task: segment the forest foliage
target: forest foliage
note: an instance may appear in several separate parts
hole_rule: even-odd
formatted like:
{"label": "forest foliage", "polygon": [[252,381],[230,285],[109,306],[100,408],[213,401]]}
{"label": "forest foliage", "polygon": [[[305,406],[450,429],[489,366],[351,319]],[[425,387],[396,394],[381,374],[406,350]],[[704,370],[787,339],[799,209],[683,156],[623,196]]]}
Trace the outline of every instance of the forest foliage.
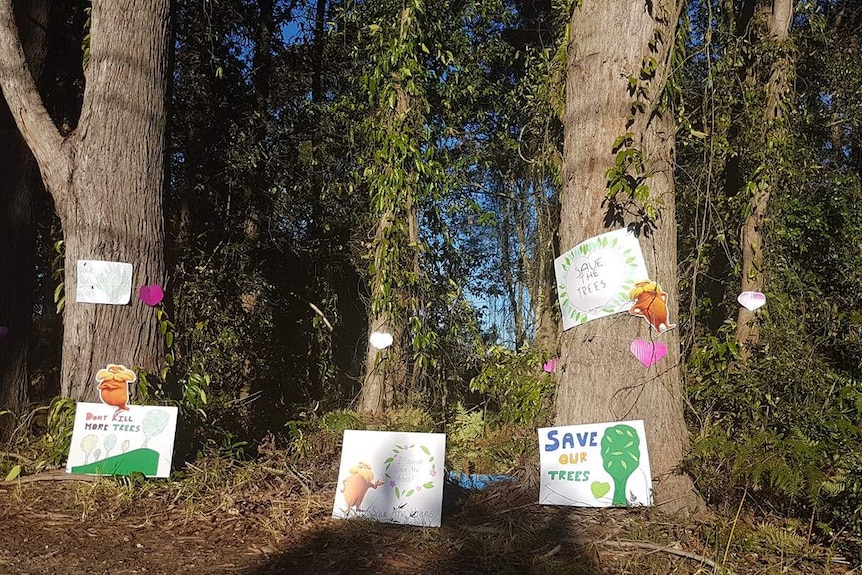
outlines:
{"label": "forest foliage", "polygon": [[[383,312],[394,323],[405,379],[399,404],[419,410],[409,418],[415,428],[447,427],[454,440],[452,463],[473,467],[484,455],[466,446],[480,438],[513,462],[531,437],[511,430],[548,422],[555,378],[541,367],[558,352],[547,262],[570,247],[557,245],[565,55],[575,2],[504,0],[344,0],[207,0],[174,2],[166,218],[170,299],[156,311],[168,356],[160,373],[142,374],[139,401],[175,401],[182,409],[190,450],[206,443],[233,453],[272,434],[299,449],[308,432],[360,425],[351,413],[362,384],[370,318]],[[747,494],[772,510],[815,521],[820,534],[862,529],[862,7],[851,0],[803,0],[796,4],[789,42],[776,43],[765,28],[769,2],[690,0],[684,7],[665,100],[677,123],[676,173],[681,329],[689,427],[695,439],[687,465],[700,494],[710,502],[735,502]],[[34,402],[55,396],[60,326],[51,297],[62,278],[51,269],[59,234],[48,200],[41,197],[33,216],[39,255],[30,369]],[[50,36],[44,98],[56,120],[72,125],[83,80],[78,70],[86,52],[87,2],[58,2]],[[736,340],[743,229],[751,196],[766,185],[770,191],[761,270],[768,304],[758,313],[759,341],[747,347]],[[779,126],[765,127],[765,104],[772,66],[781,58],[793,63]],[[58,459],[68,438],[59,423],[70,406],[61,400],[52,406],[44,450]],[[69,57],[69,45],[80,47],[80,60]]]}

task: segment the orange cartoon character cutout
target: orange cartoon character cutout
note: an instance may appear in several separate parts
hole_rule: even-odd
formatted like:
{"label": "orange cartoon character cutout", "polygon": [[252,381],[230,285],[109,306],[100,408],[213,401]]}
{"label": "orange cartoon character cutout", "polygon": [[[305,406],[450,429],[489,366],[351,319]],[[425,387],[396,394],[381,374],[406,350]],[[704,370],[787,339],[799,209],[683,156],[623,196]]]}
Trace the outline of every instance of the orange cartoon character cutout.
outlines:
{"label": "orange cartoon character cutout", "polygon": [[357,513],[365,512],[360,507],[369,489],[376,489],[384,484],[381,480],[374,481],[374,475],[370,464],[360,461],[357,465],[349,468],[349,475],[342,483],[342,492],[347,505],[346,512],[349,513],[351,508]]}
{"label": "orange cartoon character cutout", "polygon": [[117,408],[117,412],[128,410],[129,394],[128,384],[136,381],[136,373],[123,365],[112,364],[108,364],[106,368],[99,370],[96,375],[101,401],[106,404]]}
{"label": "orange cartoon character cutout", "polygon": [[630,315],[644,318],[651,327],[660,333],[673,329],[677,325],[669,323],[667,302],[668,294],[664,292],[659,284],[650,280],[637,281],[629,293],[629,298],[634,302],[630,309]]}

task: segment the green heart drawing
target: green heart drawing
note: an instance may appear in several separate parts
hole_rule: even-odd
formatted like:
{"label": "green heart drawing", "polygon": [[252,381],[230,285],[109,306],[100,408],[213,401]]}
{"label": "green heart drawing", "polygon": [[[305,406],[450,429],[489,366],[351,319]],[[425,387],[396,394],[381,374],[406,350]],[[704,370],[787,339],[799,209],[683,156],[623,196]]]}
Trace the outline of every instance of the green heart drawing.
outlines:
{"label": "green heart drawing", "polygon": [[605,495],[609,492],[611,487],[610,483],[605,482],[593,481],[590,486],[592,493],[596,499],[599,499]]}

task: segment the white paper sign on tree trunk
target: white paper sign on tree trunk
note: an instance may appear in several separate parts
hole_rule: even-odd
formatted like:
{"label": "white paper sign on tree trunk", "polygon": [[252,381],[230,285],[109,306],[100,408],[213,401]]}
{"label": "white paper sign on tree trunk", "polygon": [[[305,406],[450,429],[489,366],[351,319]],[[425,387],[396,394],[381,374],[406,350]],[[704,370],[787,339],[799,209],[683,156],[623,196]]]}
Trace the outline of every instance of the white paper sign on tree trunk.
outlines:
{"label": "white paper sign on tree trunk", "polygon": [[649,459],[643,420],[566,426],[538,429],[541,473],[539,504],[597,507],[652,505],[652,483]]}
{"label": "white paper sign on tree trunk", "polygon": [[336,518],[359,517],[382,522],[423,526],[441,526],[445,446],[446,434],[345,430],[341,462],[332,516]]}
{"label": "white paper sign on tree trunk", "polygon": [[636,282],[649,279],[638,238],[624,228],[597,236],[579,244],[554,260],[559,300],[562,312],[563,329],[566,330],[594,319],[629,310],[631,304],[629,292]]}
{"label": "white paper sign on tree trunk", "polygon": [[132,289],[132,277],[133,267],[131,263],[95,260],[78,260],[76,269],[77,279],[76,303],[88,303],[126,305],[130,301]]}

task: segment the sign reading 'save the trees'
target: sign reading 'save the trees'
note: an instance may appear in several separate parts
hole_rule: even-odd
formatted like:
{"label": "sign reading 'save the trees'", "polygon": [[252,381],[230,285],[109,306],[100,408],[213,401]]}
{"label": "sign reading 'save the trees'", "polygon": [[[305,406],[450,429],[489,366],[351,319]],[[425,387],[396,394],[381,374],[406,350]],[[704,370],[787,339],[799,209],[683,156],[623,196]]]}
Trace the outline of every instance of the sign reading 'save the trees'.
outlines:
{"label": "sign reading 'save the trees'", "polygon": [[630,290],[639,282],[648,278],[643,257],[637,237],[624,228],[597,236],[579,244],[555,260],[555,270],[564,331],[594,319],[629,310],[631,306]]}
{"label": "sign reading 'save the trees'", "polygon": [[541,473],[539,504],[597,507],[652,505],[652,482],[643,421],[616,422],[544,428],[538,429]]}
{"label": "sign reading 'save the trees'", "polygon": [[441,521],[445,446],[445,434],[345,430],[340,469],[333,510],[333,518],[360,517],[382,522],[426,526],[440,526]]}

